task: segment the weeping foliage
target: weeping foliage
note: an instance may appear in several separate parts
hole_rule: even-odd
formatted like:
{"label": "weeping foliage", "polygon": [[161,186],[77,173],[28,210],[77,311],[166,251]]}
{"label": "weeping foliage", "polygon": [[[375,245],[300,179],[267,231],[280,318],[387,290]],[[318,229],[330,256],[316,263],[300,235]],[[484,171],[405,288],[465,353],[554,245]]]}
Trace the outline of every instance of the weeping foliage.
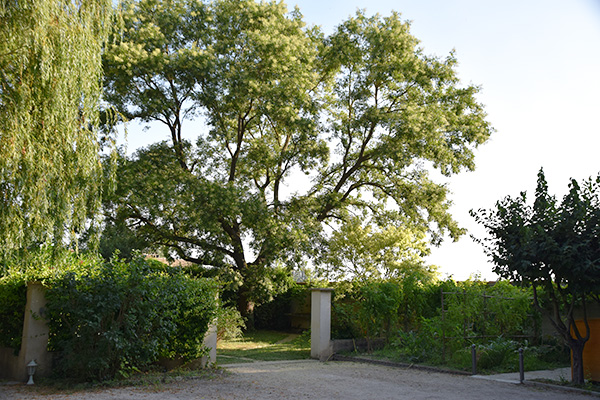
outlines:
{"label": "weeping foliage", "polygon": [[47,241],[60,242],[68,231],[75,232],[92,212],[98,209],[101,177],[97,136],[98,108],[101,91],[101,51],[108,32],[111,9],[111,0],[9,0],[0,2],[0,121],[0,247],[7,250]]}

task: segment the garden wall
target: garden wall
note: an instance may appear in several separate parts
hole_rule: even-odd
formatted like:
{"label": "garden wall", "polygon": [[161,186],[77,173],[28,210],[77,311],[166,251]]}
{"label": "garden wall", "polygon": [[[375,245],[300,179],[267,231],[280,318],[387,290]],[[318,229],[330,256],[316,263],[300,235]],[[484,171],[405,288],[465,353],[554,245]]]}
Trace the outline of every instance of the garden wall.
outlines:
{"label": "garden wall", "polygon": [[[585,344],[583,356],[585,378],[593,381],[600,382],[600,304],[596,303],[592,303],[587,306],[588,321],[590,328],[590,340]],[[581,333],[585,332],[585,327],[583,321],[583,315],[582,310],[575,310],[575,317],[577,326]]]}

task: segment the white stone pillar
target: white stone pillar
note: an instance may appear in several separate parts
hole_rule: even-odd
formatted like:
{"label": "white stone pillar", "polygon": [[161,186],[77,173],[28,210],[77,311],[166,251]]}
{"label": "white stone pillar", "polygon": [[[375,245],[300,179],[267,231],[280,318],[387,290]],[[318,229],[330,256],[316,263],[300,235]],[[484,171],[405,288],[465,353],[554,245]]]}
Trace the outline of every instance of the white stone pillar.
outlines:
{"label": "white stone pillar", "polygon": [[214,365],[216,363],[217,351],[217,320],[215,319],[208,329],[206,333],[204,338],[203,343],[209,350],[209,354],[201,358],[201,367],[204,368],[210,365]]}
{"label": "white stone pillar", "polygon": [[325,361],[329,359],[332,354],[331,337],[331,294],[334,289],[324,288],[313,288],[311,294],[311,358],[319,359],[321,361]]}
{"label": "white stone pillar", "polygon": [[47,351],[49,328],[43,316],[46,302],[45,297],[44,288],[42,284],[37,282],[30,282],[27,286],[27,299],[24,318],[23,332],[16,379],[17,378],[22,381],[26,380],[28,376],[26,370],[26,366],[30,361],[35,360],[38,365],[35,377],[48,376],[51,371],[51,359],[50,355]]}

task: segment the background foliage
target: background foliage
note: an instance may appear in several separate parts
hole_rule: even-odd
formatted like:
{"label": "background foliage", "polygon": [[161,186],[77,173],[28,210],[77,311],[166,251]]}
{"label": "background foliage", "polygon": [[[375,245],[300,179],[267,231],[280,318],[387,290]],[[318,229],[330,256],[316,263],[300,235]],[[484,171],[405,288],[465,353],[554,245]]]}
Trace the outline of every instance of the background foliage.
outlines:
{"label": "background foliage", "polygon": [[[499,368],[507,360],[514,360],[518,346],[526,346],[532,355],[539,349],[530,345],[539,344],[541,335],[540,318],[533,307],[530,289],[519,288],[506,281],[499,281],[492,285],[476,280],[457,282],[451,280],[422,282],[418,280],[402,279],[381,281],[373,280],[367,282],[353,281],[335,283],[332,316],[332,337],[337,338],[367,338],[370,351],[374,351],[370,344],[377,338],[384,338],[387,344],[381,355],[412,363],[443,364],[460,368],[470,368],[470,345],[476,343],[484,367],[493,366],[496,359],[502,361],[495,367]],[[565,360],[563,348],[559,345],[556,352],[552,350],[559,360]],[[444,301],[442,310],[442,292],[444,292]]]}

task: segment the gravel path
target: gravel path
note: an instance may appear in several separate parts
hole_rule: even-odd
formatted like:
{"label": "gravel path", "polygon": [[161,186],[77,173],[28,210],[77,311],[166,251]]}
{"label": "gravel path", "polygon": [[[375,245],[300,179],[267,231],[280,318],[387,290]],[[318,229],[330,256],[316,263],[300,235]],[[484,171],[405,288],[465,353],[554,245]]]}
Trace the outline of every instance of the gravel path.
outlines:
{"label": "gravel path", "polygon": [[40,399],[49,400],[80,399],[103,400],[113,399],[134,400],[241,399],[275,399],[279,400],[294,399],[405,399],[484,400],[536,399],[549,400],[568,399],[573,400],[598,398],[587,395],[544,388],[524,386],[469,377],[350,362],[332,362],[322,363],[311,360],[266,362],[232,365],[225,367],[232,373],[212,379],[191,379],[155,387],[144,387],[124,388],[63,394],[51,394],[45,395],[24,386],[0,386],[0,399]]}

